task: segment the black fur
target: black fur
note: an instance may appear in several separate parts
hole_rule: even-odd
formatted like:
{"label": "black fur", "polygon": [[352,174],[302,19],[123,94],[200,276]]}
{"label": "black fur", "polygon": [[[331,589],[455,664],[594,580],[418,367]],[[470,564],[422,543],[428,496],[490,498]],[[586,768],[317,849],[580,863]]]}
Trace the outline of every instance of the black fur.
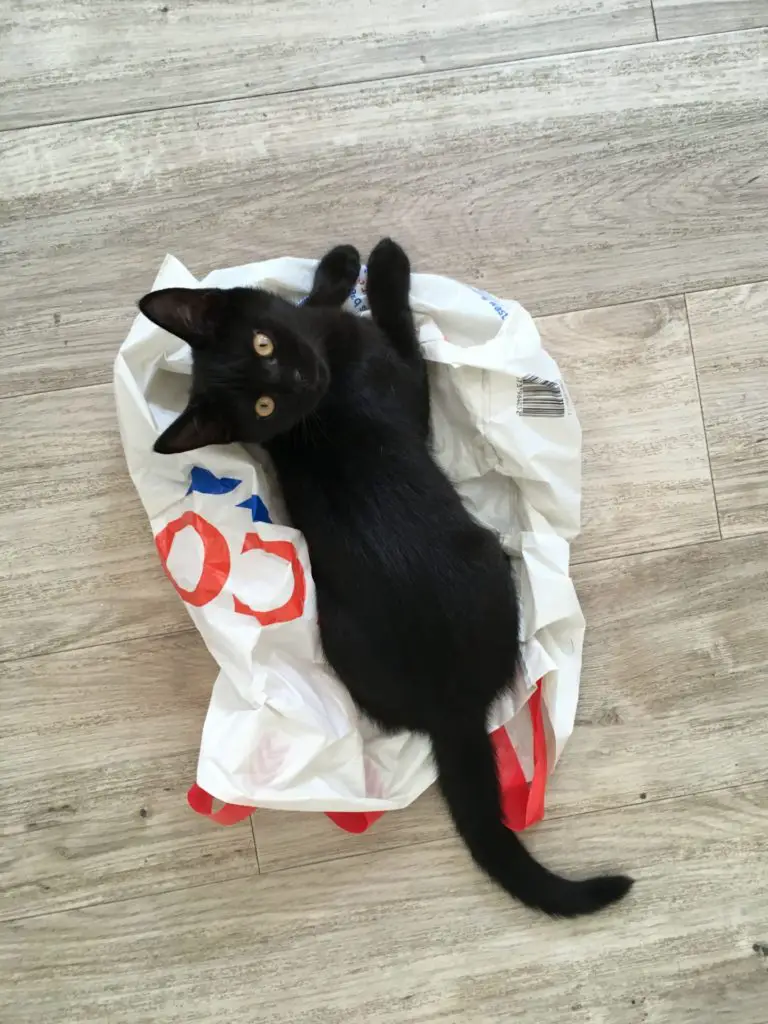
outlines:
{"label": "black fur", "polygon": [[[560,917],[590,913],[623,897],[633,882],[625,876],[601,876],[578,882],[565,880],[541,866],[502,821],[494,752],[485,728],[489,708],[514,677],[519,661],[517,597],[508,561],[495,535],[472,519],[450,482],[434,462],[428,447],[429,400],[425,370],[409,305],[410,267],[406,255],[394,242],[384,239],[369,259],[368,292],[373,322],[334,309],[348,296],[357,276],[360,258],[350,246],[337,247],[320,262],[311,296],[302,308],[258,290],[172,290],[146,295],[139,306],[150,319],[190,342],[195,356],[190,406],[156,443],[157,452],[177,452],[212,443],[262,442],[272,457],[292,521],[306,538],[316,587],[320,635],[327,659],[362,710],[387,730],[413,730],[430,736],[441,788],[457,828],[478,865],[521,902]],[[267,334],[275,344],[274,358],[264,360],[253,352],[253,331]],[[276,401],[273,415],[259,419],[253,405],[264,394]]]}

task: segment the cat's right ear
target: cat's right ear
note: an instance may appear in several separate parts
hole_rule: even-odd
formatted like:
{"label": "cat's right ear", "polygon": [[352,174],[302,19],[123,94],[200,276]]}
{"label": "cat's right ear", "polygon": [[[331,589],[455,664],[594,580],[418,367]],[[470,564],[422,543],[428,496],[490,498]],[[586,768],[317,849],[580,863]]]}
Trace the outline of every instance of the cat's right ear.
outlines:
{"label": "cat's right ear", "polygon": [[153,447],[155,452],[162,454],[178,454],[208,446],[229,444],[233,441],[231,428],[214,409],[210,408],[204,401],[192,400],[187,407],[167,429],[158,438]]}
{"label": "cat's right ear", "polygon": [[187,342],[193,348],[203,348],[212,341],[223,292],[218,289],[167,288],[149,293],[139,300],[139,309],[146,317],[158,326]]}

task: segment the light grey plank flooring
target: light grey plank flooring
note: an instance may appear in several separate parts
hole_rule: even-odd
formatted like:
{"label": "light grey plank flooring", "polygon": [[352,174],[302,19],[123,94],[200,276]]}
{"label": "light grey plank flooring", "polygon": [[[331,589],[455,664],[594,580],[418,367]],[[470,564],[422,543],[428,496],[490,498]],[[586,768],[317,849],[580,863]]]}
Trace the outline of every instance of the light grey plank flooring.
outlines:
{"label": "light grey plank flooring", "polygon": [[703,409],[720,520],[724,536],[741,536],[768,529],[768,281],[744,286],[691,294],[687,299]]}
{"label": "light grey plank flooring", "polygon": [[675,297],[544,318],[539,322],[543,343],[558,361],[582,423],[584,454],[582,533],[573,546],[574,562],[634,551],[646,551],[719,536],[684,299]]}
{"label": "light grey plank flooring", "polygon": [[768,0],[653,0],[658,36],[663,39],[711,33],[734,31],[768,26]]}
{"label": "light grey plank flooring", "polygon": [[0,91],[0,127],[17,127],[242,96],[300,90],[342,82],[362,82],[400,75],[546,54],[653,40],[654,31],[650,0],[518,0],[513,4],[492,0],[477,4],[468,0],[431,0],[427,2],[347,3],[342,0],[277,0],[170,0],[166,3],[137,0],[91,0],[86,7],[77,0],[63,0],[54,6],[41,0],[6,0],[0,18],[3,35],[3,82]]}
{"label": "light grey plank flooring", "polygon": [[515,906],[476,872],[464,851],[451,839],[282,872],[18,921],[0,930],[0,1006],[15,1024],[73,1019],[84,1024],[175,1024],[226,1020],[231,1024],[329,1024],[349,1019],[381,1024],[481,1021],[485,1024],[505,1024],[513,1017],[524,1024],[669,1022],[673,1024],[762,1023],[765,1018],[766,961],[752,947],[764,937],[768,900],[764,879],[764,841],[768,820],[768,786],[755,786],[546,823],[535,836],[536,852],[554,866],[575,873],[625,867],[638,881],[628,904],[585,922],[551,922]]}
{"label": "light grey plank flooring", "polygon": [[[766,5],[755,0],[655,0],[660,42],[648,0],[539,0],[367,5],[250,2],[6,0],[0,14],[0,420],[0,1019],[18,1024],[219,1024],[438,1024],[767,1024],[768,954],[765,836],[768,823],[768,683],[765,417],[768,284],[768,240],[765,216]],[[548,819],[526,837],[545,862],[568,873],[624,868],[639,879],[629,902],[589,921],[553,922],[530,915],[491,887],[470,863],[434,790],[360,837],[340,833],[324,816],[256,812],[231,830],[200,820],[185,805],[215,667],[159,566],[146,519],[123,466],[109,382],[113,355],[165,251],[173,251],[196,272],[283,253],[314,256],[339,239],[369,245],[385,232],[401,239],[419,269],[447,273],[526,303],[569,382],[584,428],[584,532],[574,550],[574,576],[588,624],[577,727],[548,789]]]}
{"label": "light grey plank flooring", "polygon": [[0,605],[4,619],[0,633],[0,659],[182,630],[189,628],[189,616],[161,570],[146,517],[126,470],[118,434],[111,386],[105,385],[0,401],[0,434],[4,453],[0,465],[0,528],[4,555],[0,568]]}
{"label": "light grey plank flooring", "polygon": [[187,807],[183,794],[194,780],[200,732],[216,668],[198,636],[190,632],[179,636],[113,644],[0,664],[0,760],[3,765],[0,793],[0,919],[37,914],[56,909],[126,899],[133,896],[257,873],[257,864],[249,822],[225,829],[196,817]]}
{"label": "light grey plank flooring", "polygon": [[417,268],[448,274],[518,298],[537,313],[558,312],[765,277],[768,230],[765,226],[762,127],[768,98],[768,32],[757,31],[527,61],[392,81],[367,87],[364,103],[358,86],[349,86],[0,134],[0,192],[6,199],[5,253],[13,272],[0,281],[0,301],[8,312],[0,350],[0,386],[5,395],[103,381],[137,296],[146,290],[165,250],[173,251],[196,272],[278,254],[314,255],[341,237],[369,246],[383,233],[393,233],[411,250]]}

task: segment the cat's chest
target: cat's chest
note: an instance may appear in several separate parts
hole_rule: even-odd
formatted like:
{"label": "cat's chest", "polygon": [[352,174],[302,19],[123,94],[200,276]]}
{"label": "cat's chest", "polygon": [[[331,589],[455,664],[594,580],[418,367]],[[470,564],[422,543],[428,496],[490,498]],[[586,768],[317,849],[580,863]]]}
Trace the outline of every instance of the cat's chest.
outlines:
{"label": "cat's chest", "polygon": [[344,454],[325,444],[305,443],[301,437],[286,437],[269,446],[269,451],[286,506],[294,521],[307,510],[326,506],[336,493],[349,484],[350,474]]}
{"label": "cat's chest", "polygon": [[314,438],[306,439],[299,436],[282,438],[269,449],[287,510],[295,526],[306,533],[317,529],[340,528],[351,520],[357,521],[364,506],[368,506],[382,489],[387,487],[387,468],[393,457],[391,446],[384,438],[371,436],[370,425],[350,423],[341,436],[337,435],[338,423],[322,434],[322,424],[316,425]]}

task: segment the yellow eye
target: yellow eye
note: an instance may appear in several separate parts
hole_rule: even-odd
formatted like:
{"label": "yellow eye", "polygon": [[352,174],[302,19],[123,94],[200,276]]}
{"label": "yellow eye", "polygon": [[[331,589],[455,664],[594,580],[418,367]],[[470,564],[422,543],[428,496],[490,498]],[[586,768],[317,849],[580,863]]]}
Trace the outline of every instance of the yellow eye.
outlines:
{"label": "yellow eye", "polygon": [[261,396],[255,404],[255,411],[258,416],[264,418],[269,416],[274,412],[275,406],[274,400],[268,396]]}
{"label": "yellow eye", "polygon": [[274,345],[272,341],[269,337],[262,333],[256,332],[253,338],[253,346],[256,353],[262,357],[267,357],[272,355],[274,351]]}

